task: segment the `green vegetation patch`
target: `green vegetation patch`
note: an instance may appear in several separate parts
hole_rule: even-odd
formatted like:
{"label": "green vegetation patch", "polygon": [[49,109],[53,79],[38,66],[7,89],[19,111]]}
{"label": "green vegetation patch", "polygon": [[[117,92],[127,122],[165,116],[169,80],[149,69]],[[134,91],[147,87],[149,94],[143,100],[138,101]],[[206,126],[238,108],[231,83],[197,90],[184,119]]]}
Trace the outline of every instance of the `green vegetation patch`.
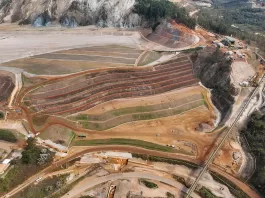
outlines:
{"label": "green vegetation patch", "polygon": [[250,198],[243,190],[238,187],[233,183],[220,175],[214,172],[211,172],[211,174],[213,178],[213,179],[222,184],[223,184],[228,187],[230,192],[236,197],[245,198]]}
{"label": "green vegetation patch", "polygon": [[[222,117],[222,122],[231,113],[231,109],[235,101],[233,96],[237,95],[237,92],[231,81],[230,75],[231,71],[231,67],[232,61],[225,58],[223,52],[217,48],[217,49],[212,48],[210,49],[206,50],[203,50],[197,53],[193,53],[191,56],[191,60],[193,61],[194,65],[194,71],[196,71],[196,75],[201,81],[204,86],[212,90],[211,92],[212,98],[211,96],[212,101],[215,106],[221,113]],[[211,77],[208,76],[211,72]]]}
{"label": "green vegetation patch", "polygon": [[[34,175],[43,169],[51,164],[54,154],[47,149],[42,147],[37,146],[36,143],[35,139],[29,138],[27,141],[27,145],[25,149],[22,153],[22,158],[19,160],[13,160],[11,163],[11,167],[6,174],[4,178],[0,178],[0,196],[1,196],[14,188],[25,181],[25,180]],[[45,156],[41,157],[40,155],[41,153],[43,154],[47,154],[45,158]]]}
{"label": "green vegetation patch", "polygon": [[147,188],[154,189],[158,188],[158,185],[150,181],[143,179],[139,179],[139,182],[145,185]]}
{"label": "green vegetation patch", "polygon": [[142,16],[147,20],[148,20],[153,28],[154,29],[161,20],[162,19],[169,18],[173,18],[180,23],[181,23],[185,24],[188,28],[194,29],[196,25],[196,19],[189,16],[189,14],[186,10],[185,8],[181,8],[179,7],[174,3],[167,0],[136,0],[136,3],[133,11],[138,14]]}
{"label": "green vegetation patch", "polygon": [[0,140],[6,141],[9,142],[15,143],[17,140],[16,136],[9,130],[4,129],[0,129]]}
{"label": "green vegetation patch", "polygon": [[66,179],[68,175],[64,175],[60,176],[54,176],[56,177],[46,179],[40,182],[36,185],[31,185],[13,196],[11,197],[15,198],[19,198],[23,197],[28,198],[43,198],[48,196],[52,193],[58,190],[66,184]]}
{"label": "green vegetation patch", "polygon": [[155,162],[162,162],[170,164],[174,164],[187,166],[189,168],[193,169],[197,169],[199,166],[196,164],[186,161],[177,159],[167,158],[155,156],[151,156],[143,154],[136,154],[134,153],[131,155],[135,158],[141,158],[141,159],[150,161]]}
{"label": "green vegetation patch", "polygon": [[204,187],[201,187],[199,191],[199,195],[203,198],[218,198],[218,197],[214,195],[211,191],[203,186]]}
{"label": "green vegetation patch", "polygon": [[[82,115],[79,117],[75,118],[75,117],[71,118],[74,120],[77,120],[77,118],[83,118],[87,117],[88,121],[83,120],[79,121],[83,126],[85,129],[96,130],[106,130],[124,123],[135,121],[156,119],[170,116],[177,115],[184,112],[197,107],[204,105],[204,101],[202,99],[200,94],[200,96],[201,100],[189,101],[184,102],[178,106],[174,107],[170,106],[170,105],[165,107],[162,103],[159,110],[153,108],[155,107],[150,106],[144,107],[145,106],[137,107],[131,107],[112,111],[108,113],[100,115],[85,115],[87,116]],[[143,112],[146,111],[148,110],[151,112]],[[92,120],[94,121],[89,121],[90,120],[88,119]],[[136,112],[138,113],[133,113]]]}
{"label": "green vegetation patch", "polygon": [[[198,15],[198,24],[206,29],[210,30],[216,33],[226,35],[233,35],[233,37],[236,37],[246,41],[249,45],[252,42],[254,42],[260,50],[261,54],[265,52],[265,38],[263,34],[265,27],[265,10],[240,7],[237,6],[236,8],[218,8],[214,9],[210,8],[205,8],[201,9]],[[251,25],[253,27],[248,29],[243,30],[239,28],[233,27],[234,24],[239,24],[242,26],[247,26]],[[256,29],[260,30],[261,35],[256,35]]]}
{"label": "green vegetation patch", "polygon": [[122,108],[109,111],[106,112],[102,114],[94,114],[96,115],[90,114],[80,114],[76,116],[71,117],[69,118],[75,121],[104,121],[120,116],[131,114],[148,113],[152,113],[152,111],[155,115],[157,111],[172,109],[180,109],[178,110],[189,108],[193,108],[193,106],[197,107],[198,105],[202,105],[202,103],[198,100],[202,100],[203,98],[201,94],[196,94],[198,95],[194,95],[176,100],[169,102],[158,104],[143,106],[138,106]]}
{"label": "green vegetation patch", "polygon": [[191,187],[187,185],[185,179],[182,177],[177,175],[173,175],[173,177],[174,179],[188,188]]}
{"label": "green vegetation patch", "polygon": [[175,198],[175,197],[172,193],[168,192],[166,194],[167,198]]}
{"label": "green vegetation patch", "polygon": [[4,119],[4,113],[0,111],[0,120]]}
{"label": "green vegetation patch", "polygon": [[265,183],[265,116],[261,115],[257,112],[253,114],[252,114],[249,119],[247,123],[246,128],[241,131],[241,134],[244,135],[247,140],[250,147],[251,151],[256,158],[256,168],[255,172],[251,178],[250,177],[249,183],[252,185],[263,195],[265,194],[265,187],[264,189]]}
{"label": "green vegetation patch", "polygon": [[[27,139],[27,145],[22,153],[22,157],[21,159],[24,164],[42,165],[49,164],[52,162],[53,157],[53,153],[51,152],[47,149],[36,145],[36,140],[32,138],[28,138],[30,139]],[[40,156],[43,155],[43,158]],[[47,157],[44,157],[45,156]]]}
{"label": "green vegetation patch", "polygon": [[187,54],[193,52],[197,52],[203,49],[205,47],[199,46],[198,47],[186,49],[181,51],[183,53]]}
{"label": "green vegetation patch", "polygon": [[110,145],[123,145],[134,146],[143,148],[151,150],[163,151],[164,152],[169,152],[173,153],[174,151],[174,149],[170,147],[164,146],[150,142],[145,141],[141,140],[131,139],[124,139],[119,138],[115,139],[105,139],[87,140],[79,140],[74,142],[73,145],[74,146],[91,146]]}

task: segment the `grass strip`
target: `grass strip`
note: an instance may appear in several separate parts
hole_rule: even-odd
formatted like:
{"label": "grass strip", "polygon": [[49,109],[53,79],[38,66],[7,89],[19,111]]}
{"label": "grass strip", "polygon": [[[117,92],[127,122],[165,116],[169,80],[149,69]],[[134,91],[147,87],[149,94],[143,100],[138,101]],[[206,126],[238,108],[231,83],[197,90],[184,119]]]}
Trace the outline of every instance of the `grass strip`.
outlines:
{"label": "grass strip", "polygon": [[147,112],[135,114],[130,114],[118,117],[116,117],[110,120],[108,120],[104,122],[100,122],[80,121],[80,122],[83,126],[86,129],[102,131],[100,130],[106,130],[117,126],[121,124],[134,121],[149,120],[161,118],[180,114],[184,112],[198,107],[204,105],[204,104],[203,100],[198,100],[193,102],[182,105],[175,108],[166,109],[160,110],[162,111],[151,112]]}
{"label": "grass strip", "polygon": [[173,101],[165,103],[145,106],[141,106],[127,107],[113,110],[99,114],[91,115],[93,114],[78,114],[80,115],[70,117],[70,119],[74,120],[75,121],[105,121],[116,117],[119,116],[130,114],[143,113],[150,113],[166,109],[173,108],[180,108],[181,106],[191,104],[191,105],[195,103],[195,105],[197,101],[203,100],[203,95],[201,94],[196,94],[198,95],[194,95],[183,98]]}
{"label": "grass strip", "polygon": [[247,194],[238,187],[233,183],[220,175],[214,172],[211,172],[212,177],[218,182],[223,184],[228,187],[230,192],[236,197],[245,198],[250,198]]}
{"label": "grass strip", "polygon": [[79,140],[74,142],[73,145],[76,146],[90,146],[109,145],[123,145],[134,146],[143,148],[151,150],[155,150],[165,152],[169,152],[173,153],[174,151],[174,149],[173,148],[157,144],[150,142],[140,140],[132,139],[126,139],[118,138],[116,139],[105,139],[87,140]]}
{"label": "grass strip", "polygon": [[210,190],[203,186],[203,187],[200,188],[198,192],[201,197],[204,198],[219,198],[213,194]]}
{"label": "grass strip", "polygon": [[178,159],[167,158],[155,156],[152,156],[144,154],[137,154],[133,153],[132,156],[135,158],[140,158],[144,160],[147,160],[153,162],[162,162],[175,165],[183,165],[189,168],[193,169],[197,169],[199,166],[197,164],[190,162]]}
{"label": "grass strip", "polygon": [[16,136],[10,131],[5,129],[0,129],[0,140],[6,141],[9,142],[15,143],[17,140]]}

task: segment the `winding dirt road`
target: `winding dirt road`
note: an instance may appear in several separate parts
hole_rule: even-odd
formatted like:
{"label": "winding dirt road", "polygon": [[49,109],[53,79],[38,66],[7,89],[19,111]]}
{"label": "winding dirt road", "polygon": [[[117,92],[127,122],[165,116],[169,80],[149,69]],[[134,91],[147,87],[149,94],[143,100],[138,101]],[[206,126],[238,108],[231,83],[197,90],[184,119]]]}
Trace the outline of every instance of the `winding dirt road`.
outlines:
{"label": "winding dirt road", "polygon": [[[186,156],[182,156],[178,154],[167,153],[158,151],[151,151],[146,149],[129,146],[109,146],[105,145],[107,146],[93,147],[78,147],[84,149],[80,151],[69,155],[67,157],[60,160],[54,163],[37,174],[31,177],[22,184],[17,187],[8,193],[9,196],[11,196],[22,190],[31,184],[37,179],[44,176],[49,173],[55,170],[57,167],[62,165],[69,161],[70,161],[85,154],[93,152],[110,151],[118,151],[135,153],[161,157],[176,159],[182,160],[193,163],[197,164],[201,163],[198,160],[190,158]],[[260,198],[260,196],[246,184],[229,174],[219,169],[217,166],[212,165],[209,167],[210,171],[216,172],[235,184],[240,188],[247,194],[252,198]],[[77,147],[72,147],[72,150],[75,150]]]}
{"label": "winding dirt road", "polygon": [[[100,177],[95,177],[95,176],[87,178],[82,181],[73,189],[68,193],[65,195],[61,197],[64,198],[72,198],[76,197],[88,189],[95,186],[111,180],[115,180],[133,178],[140,178],[153,180],[162,182],[174,187],[185,193],[188,191],[188,188],[178,182],[174,181],[174,180],[159,176],[150,173],[136,172],[132,172],[128,173],[123,173],[111,174],[106,176]],[[191,195],[195,198],[199,198],[201,197],[194,193]]]}

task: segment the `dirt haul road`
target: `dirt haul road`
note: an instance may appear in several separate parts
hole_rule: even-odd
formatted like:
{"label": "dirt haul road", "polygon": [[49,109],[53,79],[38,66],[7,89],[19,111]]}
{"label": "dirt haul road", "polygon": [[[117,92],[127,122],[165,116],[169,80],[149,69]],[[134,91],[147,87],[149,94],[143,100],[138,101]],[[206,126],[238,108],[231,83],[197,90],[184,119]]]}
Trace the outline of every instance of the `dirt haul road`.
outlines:
{"label": "dirt haul road", "polygon": [[[71,154],[65,158],[54,163],[37,174],[33,176],[17,187],[8,193],[9,197],[14,195],[18,192],[22,190],[31,184],[39,178],[53,171],[58,167],[66,163],[67,162],[79,157],[85,154],[93,152],[110,151],[110,150],[115,151],[119,151],[135,153],[148,155],[175,159],[187,161],[192,163],[199,164],[199,162],[195,159],[190,158],[186,156],[182,156],[177,154],[168,153],[156,151],[152,151],[140,148],[129,146],[103,146],[101,147],[77,147],[82,150],[81,151]],[[258,198],[259,196],[258,194],[247,185],[236,178],[221,170],[218,167],[210,165],[210,170],[216,172],[235,184],[239,187],[252,198]],[[77,148],[73,147],[72,149],[73,151]]]}
{"label": "dirt haul road", "polygon": [[[149,173],[137,172],[133,172],[131,173],[121,173],[113,174],[101,177],[93,177],[87,178],[82,181],[68,193],[65,195],[61,197],[64,198],[71,198],[76,197],[88,189],[95,186],[106,182],[112,180],[116,180],[132,178],[140,178],[153,180],[165,183],[178,189],[185,193],[189,190],[183,185],[178,182],[174,181],[174,180],[163,177]],[[195,198],[199,198],[201,197],[194,193],[191,195]]]}

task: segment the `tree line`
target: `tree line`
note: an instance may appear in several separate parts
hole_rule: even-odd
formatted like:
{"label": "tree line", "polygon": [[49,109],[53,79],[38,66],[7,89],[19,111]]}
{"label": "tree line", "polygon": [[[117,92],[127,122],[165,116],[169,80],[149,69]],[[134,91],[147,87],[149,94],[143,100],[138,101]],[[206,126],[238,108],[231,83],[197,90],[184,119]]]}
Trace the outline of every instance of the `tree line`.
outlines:
{"label": "tree line", "polygon": [[162,20],[168,18],[172,18],[176,20],[177,22],[182,23],[188,27],[192,29],[194,29],[196,25],[196,20],[193,18],[191,18],[185,8],[181,8],[179,7],[174,3],[167,0],[136,0],[136,3],[134,7],[133,12],[138,14],[143,17],[153,26],[157,24]]}
{"label": "tree line", "polygon": [[256,170],[255,172],[249,181],[262,195],[265,195],[265,116],[260,114],[256,112],[256,113],[252,114],[248,121],[246,126],[242,131],[241,133],[245,136],[248,141],[251,151],[254,155],[256,158]]}
{"label": "tree line", "polygon": [[[233,17],[230,16],[234,14],[229,14],[227,13],[232,13],[232,11],[228,9],[224,12],[216,10],[210,9],[203,9],[199,12],[198,17],[198,21],[197,19],[198,24],[206,29],[210,30],[216,33],[224,35],[228,35],[236,37],[246,41],[248,42],[246,43],[255,42],[257,46],[261,51],[265,53],[265,36],[260,34],[254,34],[253,32],[247,31],[243,31],[239,29],[232,27],[232,24],[238,23],[237,19]],[[264,15],[264,20],[259,21],[259,23],[261,23],[265,26],[265,17]],[[253,11],[254,13],[256,12],[260,13],[260,11]],[[242,23],[246,23],[243,20]],[[240,13],[237,14],[240,15]],[[249,9],[244,9],[247,10]],[[248,12],[251,13],[253,12]]]}

